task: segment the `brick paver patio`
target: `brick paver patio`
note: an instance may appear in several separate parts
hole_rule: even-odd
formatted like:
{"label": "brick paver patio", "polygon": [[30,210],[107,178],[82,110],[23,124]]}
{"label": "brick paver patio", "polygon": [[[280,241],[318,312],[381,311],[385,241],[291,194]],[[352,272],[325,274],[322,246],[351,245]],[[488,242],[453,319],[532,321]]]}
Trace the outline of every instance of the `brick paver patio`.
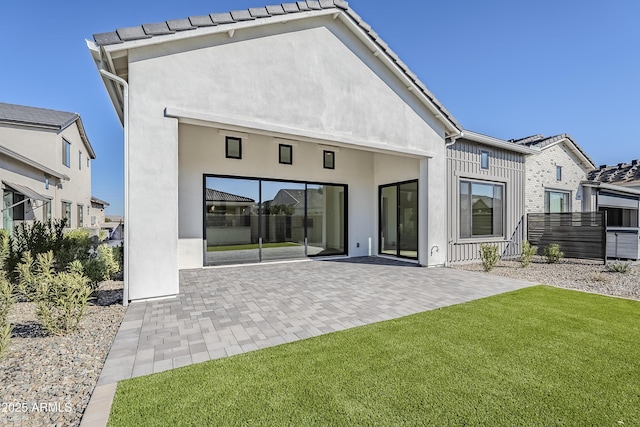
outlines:
{"label": "brick paver patio", "polygon": [[533,285],[529,282],[446,268],[420,268],[412,264],[376,258],[352,258],[338,261],[309,261],[189,270],[180,271],[180,294],[175,298],[131,304],[117,334],[96,388],[114,389],[111,385],[120,380],[158,372],[285,343],[485,297]]}

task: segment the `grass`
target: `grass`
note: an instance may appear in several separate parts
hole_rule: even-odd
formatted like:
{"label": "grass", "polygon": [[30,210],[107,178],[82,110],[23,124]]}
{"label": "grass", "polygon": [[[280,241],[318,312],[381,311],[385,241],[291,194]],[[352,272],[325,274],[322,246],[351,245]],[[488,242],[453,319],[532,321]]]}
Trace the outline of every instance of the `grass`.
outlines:
{"label": "grass", "polygon": [[[238,245],[216,246],[207,246],[207,252],[228,251],[233,250],[237,250],[258,249],[260,245],[256,244],[246,244],[242,245]],[[299,244],[290,242],[279,242],[275,243],[263,243],[262,246],[264,249],[269,248],[277,248],[286,247],[299,246]]]}
{"label": "grass", "polygon": [[471,302],[248,353],[120,382],[115,397],[109,422],[110,426],[159,425],[402,425],[587,426],[640,425],[640,303],[544,286],[538,286]]}

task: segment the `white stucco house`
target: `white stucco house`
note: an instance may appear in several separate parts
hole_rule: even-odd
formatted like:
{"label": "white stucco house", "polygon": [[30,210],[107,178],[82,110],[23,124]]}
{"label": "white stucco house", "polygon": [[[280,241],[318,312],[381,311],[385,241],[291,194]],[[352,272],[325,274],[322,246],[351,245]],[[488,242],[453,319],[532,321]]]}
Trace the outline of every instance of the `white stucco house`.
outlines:
{"label": "white stucco house", "polygon": [[36,219],[42,221],[66,218],[68,228],[79,228],[89,225],[88,215],[91,204],[91,162],[96,156],[87,136],[79,114],[19,105],[0,103],[0,178],[3,192],[2,209],[2,229],[10,230],[22,223],[28,223]]}
{"label": "white stucco house", "polygon": [[[411,260],[424,266],[445,265],[447,247],[446,144],[462,135],[460,125],[388,46],[343,0],[296,2],[162,22],[97,34],[87,44],[125,131],[125,214],[127,221],[125,244],[125,299],[136,300],[175,295],[179,290],[179,270],[213,265],[323,256],[391,256]],[[269,204],[282,189],[295,196],[289,205],[286,200],[276,208]],[[207,202],[207,188],[238,198]],[[247,206],[230,209],[239,200]]]}

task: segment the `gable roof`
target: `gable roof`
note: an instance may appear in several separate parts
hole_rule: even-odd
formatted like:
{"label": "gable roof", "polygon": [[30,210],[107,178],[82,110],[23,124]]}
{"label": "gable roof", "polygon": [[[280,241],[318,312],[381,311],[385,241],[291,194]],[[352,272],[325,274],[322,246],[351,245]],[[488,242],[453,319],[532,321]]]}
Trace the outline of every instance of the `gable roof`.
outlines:
{"label": "gable roof", "polygon": [[614,166],[601,165],[598,169],[591,170],[587,176],[587,180],[608,183],[623,184],[621,185],[636,183],[640,183],[640,160],[633,160],[630,164],[620,163]]}
{"label": "gable roof", "polygon": [[[208,29],[217,29],[228,31],[232,34],[236,25],[255,20],[259,24],[266,24],[278,22],[285,16],[299,14],[303,17],[312,17],[333,11],[337,14],[333,18],[343,17],[343,22],[349,21],[356,26],[375,47],[375,52],[382,52],[408,81],[408,90],[413,91],[413,85],[417,87],[417,92],[423,96],[433,105],[435,117],[444,124],[447,131],[457,135],[462,131],[462,127],[451,114],[397,55],[361,17],[344,0],[321,0],[317,1],[307,0],[266,6],[200,16],[193,16],[186,18],[119,29],[109,32],[94,34],[94,46],[87,42],[99,69],[110,66],[102,61],[103,54],[109,55],[106,48],[118,50],[119,45],[126,45],[132,42],[153,42],[152,38],[164,42],[193,31],[193,36],[198,36]],[[108,88],[115,84],[103,77],[103,81]],[[123,99],[114,99],[113,94],[109,91],[115,106],[117,102],[121,103]],[[122,114],[116,105],[117,111],[122,121]],[[116,70],[106,70],[114,73]],[[379,53],[373,54],[379,57]]]}
{"label": "gable roof", "polygon": [[323,195],[319,189],[280,189],[271,202],[272,205],[289,205],[295,208],[302,208],[305,204],[305,197],[306,195],[307,209],[314,209],[321,208],[323,203]]}
{"label": "gable roof", "polygon": [[206,188],[206,200],[209,201],[239,202],[255,203],[255,200],[247,197],[236,195],[229,193],[213,189]]}
{"label": "gable roof", "polygon": [[0,124],[5,124],[41,128],[58,131],[59,132],[77,122],[80,135],[92,159],[96,158],[95,153],[87,137],[79,114],[49,109],[11,104],[4,103],[0,103]]}
{"label": "gable roof", "polygon": [[538,134],[518,139],[510,139],[509,142],[511,142],[529,147],[534,147],[543,150],[557,143],[563,142],[568,143],[570,147],[578,157],[586,170],[589,170],[595,168],[595,164],[591,158],[586,153],[569,134],[565,133],[547,137],[541,134]]}

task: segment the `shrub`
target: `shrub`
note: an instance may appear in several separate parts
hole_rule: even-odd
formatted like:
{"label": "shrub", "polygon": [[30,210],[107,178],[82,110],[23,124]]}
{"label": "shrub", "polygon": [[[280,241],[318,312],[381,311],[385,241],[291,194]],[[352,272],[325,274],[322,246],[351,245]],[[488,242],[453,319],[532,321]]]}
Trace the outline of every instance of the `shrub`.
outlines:
{"label": "shrub", "polygon": [[8,348],[12,329],[11,325],[8,322],[4,324],[0,324],[0,361],[3,357],[3,355],[7,348]]}
{"label": "shrub", "polygon": [[0,228],[0,270],[6,269],[5,263],[9,256],[10,248],[9,249],[10,243],[10,236],[8,231]]}
{"label": "shrub", "polygon": [[487,272],[493,269],[500,259],[498,252],[498,244],[481,244],[480,249],[480,254],[484,271]]}
{"label": "shrub", "polygon": [[0,359],[2,359],[3,354],[9,344],[12,328],[8,320],[8,314],[14,302],[13,292],[11,284],[5,277],[4,272],[0,271]]}
{"label": "shrub", "polygon": [[75,260],[79,260],[83,263],[89,259],[91,250],[94,249],[94,242],[90,235],[88,230],[76,229],[64,233],[62,245],[57,252],[54,252],[54,256],[57,260],[58,271],[64,271],[71,262]]}
{"label": "shrub", "polygon": [[631,269],[632,263],[630,262],[625,262],[615,261],[617,262],[610,263],[606,265],[607,271],[625,274],[629,273]]}
{"label": "shrub", "polygon": [[523,268],[527,267],[530,263],[533,257],[537,252],[537,246],[533,246],[526,240],[522,242],[521,254],[520,261]]}
{"label": "shrub", "polygon": [[54,262],[53,253],[50,251],[44,254],[38,254],[34,263],[30,252],[26,253],[22,262],[17,268],[19,279],[19,292],[24,295],[30,300],[37,303],[36,315],[42,327],[49,333],[53,335],[60,335],[77,330],[79,324],[84,314],[92,292],[88,279],[83,273],[82,264],[77,260],[71,262],[66,272],[55,273],[53,268]]}
{"label": "shrub", "polygon": [[21,262],[24,255],[28,250],[33,256],[41,253],[45,253],[52,250],[54,254],[59,253],[62,249],[64,242],[64,232],[65,220],[62,220],[42,222],[35,220],[31,225],[23,223],[15,227],[13,236],[8,238],[8,254],[4,264],[5,270],[9,275],[9,279],[14,283],[16,279],[16,266]]}
{"label": "shrub", "polygon": [[97,247],[97,249],[91,258],[84,263],[83,266],[85,273],[90,280],[93,287],[95,288],[100,281],[112,279],[120,269],[118,262],[117,262],[112,249],[103,243]]}
{"label": "shrub", "polygon": [[547,259],[547,263],[555,263],[564,257],[564,253],[560,249],[559,244],[553,243],[545,247],[544,254]]}

